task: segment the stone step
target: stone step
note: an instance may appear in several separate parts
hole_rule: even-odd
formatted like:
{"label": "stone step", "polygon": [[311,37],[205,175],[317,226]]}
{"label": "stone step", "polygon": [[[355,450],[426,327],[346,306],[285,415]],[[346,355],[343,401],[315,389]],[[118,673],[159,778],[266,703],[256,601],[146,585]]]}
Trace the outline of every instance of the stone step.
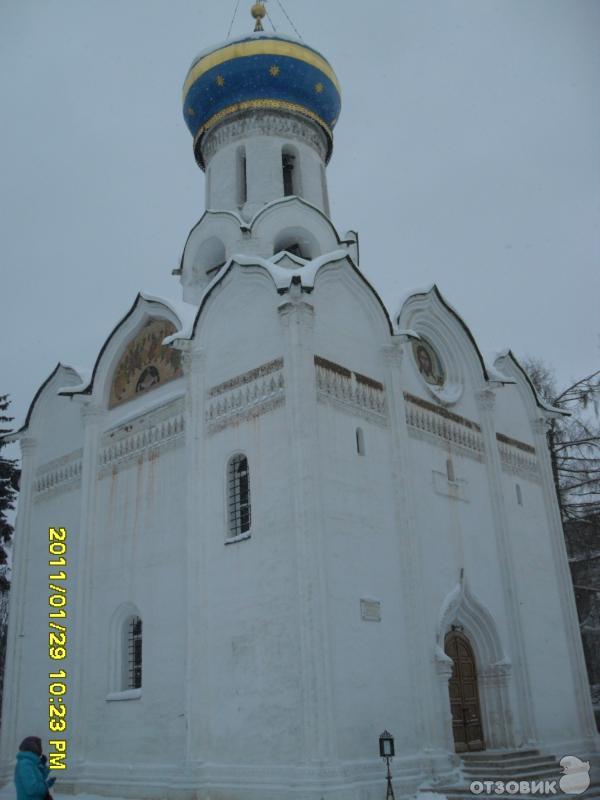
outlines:
{"label": "stone step", "polygon": [[469,761],[490,760],[488,759],[499,760],[508,760],[541,755],[540,750],[531,748],[530,749],[508,750],[486,750],[460,753],[460,759],[466,762]]}
{"label": "stone step", "polygon": [[545,763],[531,764],[518,767],[500,768],[493,766],[486,768],[468,769],[464,767],[462,771],[465,776],[474,779],[492,779],[496,778],[501,779],[519,778],[528,779],[530,776],[545,775],[549,773],[558,774],[563,774],[560,766],[554,761],[550,761]]}
{"label": "stone step", "polygon": [[546,766],[550,764],[558,766],[556,759],[552,756],[532,756],[521,759],[502,760],[494,760],[490,759],[485,761],[471,762],[463,762],[463,768],[469,772],[482,771],[488,771],[491,769],[496,769],[502,772],[510,771],[512,769],[520,769],[535,768],[539,766]]}

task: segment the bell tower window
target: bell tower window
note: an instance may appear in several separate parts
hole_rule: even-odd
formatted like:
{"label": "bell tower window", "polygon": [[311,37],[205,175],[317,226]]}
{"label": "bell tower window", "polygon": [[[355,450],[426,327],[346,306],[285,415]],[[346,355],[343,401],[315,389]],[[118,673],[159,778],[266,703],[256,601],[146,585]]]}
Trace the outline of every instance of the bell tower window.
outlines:
{"label": "bell tower window", "polygon": [[296,185],[297,181],[295,170],[295,155],[288,151],[284,150],[282,154],[282,162],[283,180],[284,196],[290,196],[298,193]]}
{"label": "bell tower window", "polygon": [[246,150],[244,146],[237,149],[237,173],[238,195],[238,206],[243,206],[247,200],[247,177],[246,154]]}

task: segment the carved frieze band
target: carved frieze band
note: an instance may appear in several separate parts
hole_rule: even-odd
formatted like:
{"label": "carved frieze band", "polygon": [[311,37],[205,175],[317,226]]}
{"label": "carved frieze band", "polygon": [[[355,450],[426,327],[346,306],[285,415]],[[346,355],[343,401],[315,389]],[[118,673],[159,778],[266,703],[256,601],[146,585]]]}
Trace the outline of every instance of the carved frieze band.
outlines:
{"label": "carved frieze band", "polygon": [[205,413],[205,423],[209,433],[215,433],[223,429],[271,411],[285,402],[285,386],[283,370],[283,358],[278,358],[209,389],[207,393],[207,405]]}
{"label": "carved frieze band", "polygon": [[321,158],[325,160],[327,153],[327,139],[319,126],[310,120],[293,113],[280,111],[276,114],[268,110],[254,110],[250,112],[243,112],[232,119],[227,119],[207,132],[202,145],[202,151],[204,158],[207,163],[219,149],[231,143],[255,134],[266,136],[276,136],[295,139],[308,144],[315,149]]}
{"label": "carved frieze band", "polygon": [[410,434],[419,438],[425,438],[438,445],[447,441],[464,454],[479,461],[483,461],[485,448],[481,428],[478,423],[463,417],[409,393],[404,393],[406,404],[406,420]]}
{"label": "carved frieze band", "polygon": [[319,401],[331,404],[354,415],[360,416],[379,425],[387,425],[387,412],[385,386],[380,382],[369,377],[352,371],[336,363],[315,355],[314,360],[316,373],[317,395]]}
{"label": "carved frieze band", "polygon": [[100,477],[106,474],[117,466],[130,461],[139,459],[182,441],[184,433],[184,398],[179,398],[155,410],[141,415],[104,433],[102,437],[98,461]]}
{"label": "carved frieze band", "polygon": [[33,483],[33,491],[35,496],[41,496],[65,488],[73,488],[80,485],[82,464],[82,449],[73,452],[40,466],[36,471]]}
{"label": "carved frieze band", "polygon": [[539,468],[536,450],[533,446],[511,438],[500,433],[496,433],[496,437],[502,466],[505,471],[522,476],[522,477],[539,482],[541,478]]}

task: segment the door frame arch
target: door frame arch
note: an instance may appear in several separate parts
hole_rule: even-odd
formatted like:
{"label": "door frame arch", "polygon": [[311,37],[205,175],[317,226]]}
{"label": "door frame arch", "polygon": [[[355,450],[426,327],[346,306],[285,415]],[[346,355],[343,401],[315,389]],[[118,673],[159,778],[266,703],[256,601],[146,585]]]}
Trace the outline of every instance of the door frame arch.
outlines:
{"label": "door frame arch", "polygon": [[441,608],[436,636],[435,660],[441,695],[439,701],[445,710],[444,717],[447,747],[454,752],[454,743],[448,683],[452,674],[453,661],[444,651],[445,638],[453,625],[460,627],[468,639],[475,658],[484,741],[488,749],[506,749],[515,747],[514,723],[510,697],[512,666],[510,660],[506,657],[494,618],[485,605],[471,592],[462,575],[461,579],[446,598]]}

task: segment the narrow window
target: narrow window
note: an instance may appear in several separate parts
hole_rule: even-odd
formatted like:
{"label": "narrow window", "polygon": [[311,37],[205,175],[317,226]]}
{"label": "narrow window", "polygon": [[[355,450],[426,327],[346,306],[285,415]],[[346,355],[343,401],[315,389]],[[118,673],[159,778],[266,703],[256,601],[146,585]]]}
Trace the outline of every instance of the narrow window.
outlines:
{"label": "narrow window", "polygon": [[518,505],[521,506],[523,505],[523,501],[522,492],[521,486],[517,483],[515,486],[516,490],[516,496]]}
{"label": "narrow window", "polygon": [[205,190],[205,206],[208,210],[212,207],[211,188],[211,170],[209,166],[206,171]]}
{"label": "narrow window", "polygon": [[323,164],[321,164],[321,180],[323,200],[323,205],[324,211],[327,216],[330,216],[330,209],[328,192],[326,179],[325,168]]}
{"label": "narrow window", "polygon": [[289,196],[295,194],[294,168],[295,156],[289,153],[283,152],[282,157],[283,182],[284,190],[284,196]]}
{"label": "narrow window", "polygon": [[447,459],[446,464],[447,476],[448,482],[455,482],[455,476],[454,467],[452,459]]}
{"label": "narrow window", "polygon": [[238,189],[238,205],[241,206],[245,204],[247,200],[247,178],[246,155],[245,147],[240,147],[237,151],[237,167]]}
{"label": "narrow window", "polygon": [[140,617],[136,616],[130,616],[126,622],[126,661],[127,665],[126,676],[126,689],[136,689],[141,687],[142,683],[142,621]]}
{"label": "narrow window", "polygon": [[364,436],[362,428],[356,428],[356,441],[357,453],[360,455],[365,455],[365,451]]}
{"label": "narrow window", "polygon": [[228,466],[228,499],[229,537],[235,537],[250,530],[251,520],[251,513],[248,459],[242,454],[238,454],[231,459]]}

